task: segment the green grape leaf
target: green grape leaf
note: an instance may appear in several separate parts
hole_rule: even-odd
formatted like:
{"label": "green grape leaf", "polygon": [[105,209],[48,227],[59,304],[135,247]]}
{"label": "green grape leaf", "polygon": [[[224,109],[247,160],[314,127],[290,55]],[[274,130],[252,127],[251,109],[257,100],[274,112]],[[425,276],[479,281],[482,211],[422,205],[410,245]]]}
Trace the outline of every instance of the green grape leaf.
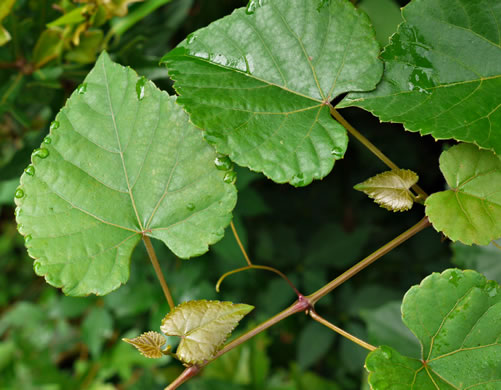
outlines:
{"label": "green grape leaf", "polygon": [[444,152],[440,157],[440,168],[450,188],[451,189],[433,194],[425,200],[426,214],[436,230],[442,232],[453,241],[460,241],[468,245],[472,244],[487,245],[491,241],[501,237],[501,159],[490,151],[480,150],[475,146],[470,144],[459,144]]}
{"label": "green grape leaf", "polygon": [[174,86],[180,97],[178,101],[190,115],[191,122],[205,130],[205,137],[219,152],[229,155],[235,163],[263,173],[276,182],[304,186],[327,175],[337,160],[343,158],[347,145],[347,134],[343,127],[330,117],[329,104],[336,96],[349,91],[365,91],[374,89],[382,74],[382,64],[378,58],[379,46],[367,16],[345,0],[333,0],[319,8],[319,1],[289,0],[251,1],[247,9],[238,9],[232,14],[192,34],[162,59],[175,82]]}
{"label": "green grape leaf", "polygon": [[365,193],[378,204],[385,209],[392,211],[406,211],[412,208],[414,201],[410,189],[418,180],[418,175],[410,170],[398,169],[381,173],[355,186],[354,189]]}
{"label": "green grape leaf", "polygon": [[162,347],[166,342],[165,338],[162,334],[152,331],[143,333],[141,336],[139,336],[133,339],[123,338],[122,340],[132,345],[138,349],[142,355],[148,358],[153,358],[157,359],[163,357],[164,355],[162,352]]}
{"label": "green grape leaf", "polygon": [[394,389],[403,390],[417,390],[498,389],[501,382],[501,288],[495,281],[487,281],[484,276],[474,271],[462,271],[455,269],[448,269],[441,274],[435,273],[425,278],[419,286],[412,287],[405,295],[402,306],[402,318],[407,327],[411,330],[421,343],[421,359],[415,359],[404,356],[389,347],[383,346],[368,355],[365,368],[370,372],[369,381],[372,390]]}
{"label": "green grape leaf", "polygon": [[243,317],[251,311],[255,307],[244,304],[235,304],[227,302],[199,300],[186,302],[179,305],[172,311],[166,315],[161,324],[161,331],[169,336],[177,336],[181,337],[181,341],[176,351],[177,357],[184,363],[190,365],[196,364],[211,359]]}
{"label": "green grape leaf", "polygon": [[406,129],[423,135],[430,134],[436,139],[454,139],[473,143],[501,154],[501,107],[498,92],[501,86],[501,2],[488,0],[414,0],[401,11],[405,20],[381,55],[386,64],[383,79],[374,92],[349,94],[338,107],[358,106],[375,114],[383,121],[403,123]]}
{"label": "green grape leaf", "polygon": [[134,71],[114,63],[104,52],[83,83],[72,95],[51,126],[50,134],[33,154],[32,161],[21,178],[21,185],[16,192],[16,214],[20,232],[24,235],[29,254],[35,259],[35,271],[53,285],[59,287],[68,295],[107,294],[128,280],[131,253],[143,235],[161,240],[179,257],[187,258],[205,253],[209,246],[222,238],[236,202],[235,185],[224,177],[234,179],[233,172],[219,169],[215,164],[216,153],[203,139],[201,132],[188,123],[188,118],[172,97],[157,89],[154,84],[138,77]]}

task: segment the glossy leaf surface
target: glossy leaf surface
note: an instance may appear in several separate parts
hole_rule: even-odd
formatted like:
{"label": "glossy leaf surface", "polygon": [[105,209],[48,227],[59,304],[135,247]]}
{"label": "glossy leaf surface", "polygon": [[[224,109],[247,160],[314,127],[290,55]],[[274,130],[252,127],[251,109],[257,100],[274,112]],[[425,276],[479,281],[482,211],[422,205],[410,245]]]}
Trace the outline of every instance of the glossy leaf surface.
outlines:
{"label": "glossy leaf surface", "polygon": [[160,358],[164,356],[162,352],[162,347],[166,342],[165,338],[162,334],[153,331],[149,331],[142,334],[142,335],[132,339],[125,338],[121,339],[137,348],[142,355],[148,358]]}
{"label": "glossy leaf surface", "polygon": [[163,58],[180,96],[178,101],[189,113],[193,123],[206,131],[206,139],[215,145],[219,152],[229,155],[234,162],[264,174],[276,182],[302,186],[327,175],[333,167],[334,161],[343,157],[347,146],[347,136],[344,128],[330,117],[328,103],[338,95],[350,91],[364,91],[374,89],[381,76],[382,65],[378,59],[379,47],[367,16],[345,0],[333,0],[320,7],[320,1],[286,0],[250,2],[248,9],[238,9],[231,15],[195,32]]}
{"label": "glossy leaf surface", "polygon": [[161,330],[167,335],[181,337],[181,341],[176,352],[177,357],[184,363],[190,365],[198,363],[211,359],[243,317],[251,311],[255,307],[244,304],[234,304],[230,302],[210,301],[190,301],[179,305],[162,320]]}
{"label": "glossy leaf surface", "polygon": [[362,191],[382,207],[391,211],[405,211],[412,208],[414,201],[410,189],[418,180],[417,174],[409,170],[400,169],[383,172],[355,186],[354,189]]}
{"label": "glossy leaf surface", "polygon": [[425,201],[426,213],[435,229],[443,233],[453,241],[460,241],[469,245],[473,243],[486,246],[491,241],[501,237],[501,159],[490,151],[480,150],[475,146],[470,144],[459,144],[442,153],[440,160],[440,168],[450,188],[449,190],[433,194]]}
{"label": "glossy leaf surface", "polygon": [[501,109],[498,91],[501,87],[501,2],[488,0],[415,0],[402,10],[405,21],[382,54],[385,64],[383,80],[373,92],[349,95],[339,107],[358,106],[370,111],[384,121],[403,123],[406,129],[432,135],[436,139],[453,139],[475,143],[480,146],[501,153]]}
{"label": "glossy leaf surface", "polygon": [[16,194],[17,216],[20,232],[24,235],[30,256],[35,259],[35,272],[70,295],[106,294],[128,280],[130,255],[143,234],[161,240],[179,257],[186,258],[202,254],[208,250],[208,246],[222,237],[236,201],[235,185],[223,181],[227,172],[216,168],[214,161],[217,153],[204,141],[201,132],[189,124],[187,116],[175,103],[175,99],[160,91],[151,83],[139,78],[134,71],[111,62],[107,54],[103,54],[81,86],[72,95],[51,126],[51,133],[33,154],[32,163],[25,171]]}
{"label": "glossy leaf surface", "polygon": [[413,359],[406,357],[389,347],[383,346],[370,354],[366,361],[366,367],[370,373],[369,382],[374,390],[392,389],[407,390],[498,389],[501,381],[501,294],[501,287],[495,282],[486,280],[484,276],[474,271],[462,271],[451,269],[440,274],[436,273],[424,279],[420,285],[412,287],[407,293],[402,303],[402,317],[405,324],[414,333],[421,343],[421,359]]}

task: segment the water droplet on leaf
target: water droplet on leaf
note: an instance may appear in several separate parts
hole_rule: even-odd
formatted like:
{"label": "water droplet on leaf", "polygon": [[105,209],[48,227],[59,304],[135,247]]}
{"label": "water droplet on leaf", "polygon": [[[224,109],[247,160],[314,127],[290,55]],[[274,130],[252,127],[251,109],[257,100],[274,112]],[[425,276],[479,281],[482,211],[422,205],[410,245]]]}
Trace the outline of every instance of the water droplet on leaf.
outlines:
{"label": "water droplet on leaf", "polygon": [[304,174],[297,174],[297,175],[293,176],[291,180],[290,179],[290,184],[296,187],[300,187],[305,186]]}
{"label": "water droplet on leaf", "polygon": [[32,155],[34,157],[38,157],[42,159],[44,159],[49,156],[49,152],[47,149],[43,148],[37,148],[39,149],[35,149]]}
{"label": "water droplet on leaf", "polygon": [[391,359],[392,355],[392,351],[389,347],[385,346],[381,346],[380,348],[383,355],[386,359]]}
{"label": "water droplet on leaf", "polygon": [[190,44],[194,42],[197,37],[192,33],[193,34],[189,34],[187,38],[187,43]]}
{"label": "water droplet on leaf", "polygon": [[236,177],[237,175],[235,171],[228,171],[225,175],[223,179],[224,182],[230,184],[234,183],[236,181]]}
{"label": "water droplet on leaf", "polygon": [[186,207],[187,207],[188,210],[193,211],[195,209],[195,205],[192,203],[188,203]]}
{"label": "water droplet on leaf", "polygon": [[143,76],[137,81],[136,86],[136,91],[138,99],[141,100],[144,98],[145,94],[145,87],[147,83],[147,79]]}
{"label": "water droplet on leaf", "polygon": [[331,154],[336,160],[339,159],[340,159],[344,157],[344,150],[340,148],[334,148],[331,150]]}
{"label": "water droplet on leaf", "polygon": [[21,199],[20,198],[24,197],[24,193],[25,194],[23,189],[19,188],[18,188],[15,193],[15,198]]}
{"label": "water droplet on leaf", "polygon": [[40,262],[39,261],[35,261],[34,264],[34,270],[37,275],[41,275],[41,270],[42,266]]}
{"label": "water droplet on leaf", "polygon": [[32,240],[32,236],[30,235],[26,235],[24,239],[26,245]]}
{"label": "water droplet on leaf", "polygon": [[52,140],[50,136],[48,136],[44,138],[43,143],[47,144],[51,144],[52,142]]}
{"label": "water droplet on leaf", "polygon": [[229,157],[227,156],[222,155],[218,155],[215,159],[214,162],[218,170],[222,170],[227,171],[231,169],[233,165]]}
{"label": "water droplet on leaf", "polygon": [[58,121],[53,121],[52,123],[51,121],[50,129],[51,131],[59,128],[60,125]]}
{"label": "water droplet on leaf", "polygon": [[25,170],[24,170],[26,174],[30,176],[34,176],[35,172],[35,168],[34,166],[30,164]]}
{"label": "water droplet on leaf", "polygon": [[250,15],[254,13],[255,12],[257,8],[261,7],[265,2],[265,0],[250,0],[248,4],[246,9],[246,13]]}
{"label": "water droplet on leaf", "polygon": [[77,88],[77,93],[80,94],[84,94],[86,92],[87,88],[87,83],[84,83],[80,84]]}

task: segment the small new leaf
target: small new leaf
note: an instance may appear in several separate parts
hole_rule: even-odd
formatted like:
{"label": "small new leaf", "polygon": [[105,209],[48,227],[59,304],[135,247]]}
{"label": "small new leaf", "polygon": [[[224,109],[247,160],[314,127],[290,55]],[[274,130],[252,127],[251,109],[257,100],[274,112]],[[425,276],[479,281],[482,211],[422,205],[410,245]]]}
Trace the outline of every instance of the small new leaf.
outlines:
{"label": "small new leaf", "polygon": [[405,211],[411,209],[414,201],[412,195],[409,190],[418,180],[418,175],[414,172],[410,170],[399,169],[383,172],[355,186],[354,189],[363,192],[371,198],[382,207],[391,211]]}
{"label": "small new leaf", "polygon": [[177,358],[184,363],[188,365],[193,365],[211,359],[242,318],[251,311],[255,307],[244,304],[235,304],[230,302],[210,301],[203,300],[199,301],[191,301],[180,304],[162,320],[161,329],[166,335],[182,337],[176,352]]}
{"label": "small new leaf", "polygon": [[149,331],[136,338],[132,339],[123,338],[122,340],[132,345],[138,349],[142,355],[148,358],[153,358],[157,359],[163,357],[165,353],[162,353],[162,347],[166,342],[165,338],[162,334],[153,331]]}

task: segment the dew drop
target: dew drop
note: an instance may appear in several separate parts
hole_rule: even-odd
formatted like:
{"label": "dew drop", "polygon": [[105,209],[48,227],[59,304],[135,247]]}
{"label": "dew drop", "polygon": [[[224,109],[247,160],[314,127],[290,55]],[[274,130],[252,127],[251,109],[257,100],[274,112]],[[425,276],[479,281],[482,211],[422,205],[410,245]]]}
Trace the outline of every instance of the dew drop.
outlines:
{"label": "dew drop", "polygon": [[49,152],[47,149],[43,148],[37,148],[39,149],[35,149],[32,155],[34,157],[38,157],[42,159],[44,159],[49,156]]}
{"label": "dew drop", "polygon": [[58,121],[53,121],[52,123],[51,121],[50,129],[51,131],[59,128],[60,124]]}
{"label": "dew drop", "polygon": [[145,97],[145,88],[147,81],[147,79],[143,76],[137,81],[136,86],[136,91],[138,99],[141,100]]}
{"label": "dew drop", "polygon": [[187,207],[188,210],[193,211],[195,209],[195,205],[192,203],[188,203],[186,207]]}
{"label": "dew drop", "polygon": [[343,158],[344,154],[344,150],[340,148],[334,148],[331,150],[331,154],[336,160],[339,159]]}
{"label": "dew drop", "polygon": [[392,351],[389,347],[385,346],[381,346],[380,348],[383,355],[386,359],[391,359],[392,355]]}
{"label": "dew drop", "polygon": [[21,214],[21,208],[17,207],[19,208],[16,208],[14,213],[15,215],[15,217],[19,217]]}
{"label": "dew drop", "polygon": [[23,225],[22,224],[18,224],[17,226],[17,230],[21,233],[22,229],[23,229]]}
{"label": "dew drop", "polygon": [[84,83],[80,84],[77,88],[77,93],[82,95],[83,94],[86,92],[87,88],[87,83]]}
{"label": "dew drop", "polygon": [[35,172],[35,168],[34,166],[30,164],[27,168],[26,167],[24,171],[27,175],[31,176],[34,176]]}
{"label": "dew drop", "polygon": [[32,240],[32,236],[30,235],[26,235],[24,239],[26,245]]}
{"label": "dew drop", "polygon": [[23,198],[25,194],[23,189],[19,188],[18,188],[15,193],[15,198],[19,198],[17,199]]}
{"label": "dew drop", "polygon": [[265,0],[250,0],[248,4],[246,9],[246,13],[250,15],[254,14],[257,8],[261,7],[265,2]]}
{"label": "dew drop", "polygon": [[47,144],[51,144],[52,142],[52,138],[49,136],[48,136],[44,138],[43,143]]}
{"label": "dew drop", "polygon": [[192,44],[196,39],[197,38],[196,35],[192,34],[189,34],[187,38],[187,42],[188,44]]}
{"label": "dew drop", "polygon": [[214,164],[215,164],[217,169],[220,170],[229,171],[232,167],[233,165],[229,157],[227,156],[222,155],[218,155],[214,160]]}
{"label": "dew drop", "polygon": [[41,270],[42,266],[40,262],[39,261],[35,261],[34,264],[34,270],[37,275],[41,275]]}
{"label": "dew drop", "polygon": [[317,8],[317,11],[319,11],[323,8],[330,6],[331,0],[320,0],[319,4]]}
{"label": "dew drop", "polygon": [[225,175],[223,179],[224,182],[230,184],[234,183],[236,181],[236,177],[237,175],[235,171],[228,171]]}
{"label": "dew drop", "polygon": [[290,184],[296,187],[300,187],[305,186],[304,174],[297,174],[297,175],[293,176],[291,180],[290,179]]}

